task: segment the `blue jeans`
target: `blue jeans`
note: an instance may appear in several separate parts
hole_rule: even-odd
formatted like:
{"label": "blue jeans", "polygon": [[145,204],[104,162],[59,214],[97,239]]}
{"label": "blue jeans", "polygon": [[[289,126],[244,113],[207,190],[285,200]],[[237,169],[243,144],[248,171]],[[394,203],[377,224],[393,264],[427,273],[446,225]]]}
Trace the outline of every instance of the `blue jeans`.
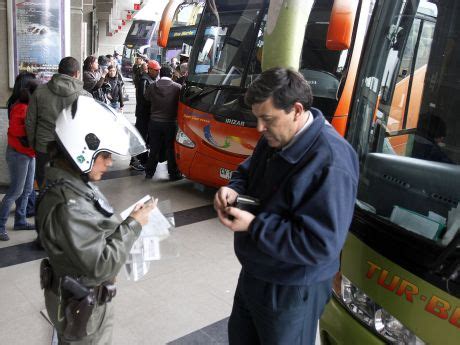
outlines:
{"label": "blue jeans", "polygon": [[118,110],[120,107],[118,100],[117,102],[112,102],[111,101],[110,106],[116,110]]}
{"label": "blue jeans", "polygon": [[6,158],[10,175],[10,186],[0,205],[0,233],[6,233],[5,227],[12,204],[16,202],[16,207],[14,225],[19,226],[26,224],[26,211],[28,199],[33,189],[35,166],[35,159],[16,151],[7,145]]}

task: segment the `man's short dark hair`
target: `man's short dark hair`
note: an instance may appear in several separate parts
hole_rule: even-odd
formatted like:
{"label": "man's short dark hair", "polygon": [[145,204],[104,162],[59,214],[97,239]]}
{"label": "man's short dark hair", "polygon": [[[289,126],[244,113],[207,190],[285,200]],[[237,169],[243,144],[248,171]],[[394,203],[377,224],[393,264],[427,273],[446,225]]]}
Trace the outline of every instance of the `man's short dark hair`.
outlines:
{"label": "man's short dark hair", "polygon": [[64,58],[60,61],[58,69],[58,73],[63,74],[65,74],[71,76],[75,76],[78,71],[80,71],[80,65],[78,61],[74,58],[70,56]]}
{"label": "man's short dark hair", "polygon": [[160,78],[162,77],[166,77],[171,78],[173,73],[173,72],[170,66],[162,66],[160,70]]}
{"label": "man's short dark hair", "polygon": [[293,70],[279,67],[275,67],[264,71],[249,87],[245,95],[245,103],[250,106],[254,104],[262,103],[272,96],[273,103],[276,108],[281,109],[289,113],[296,102],[302,103],[304,110],[310,110],[313,100],[312,90],[310,86],[301,74]]}
{"label": "man's short dark hair", "polygon": [[108,60],[106,56],[102,55],[101,54],[98,58],[98,64],[101,66],[107,66],[109,61]]}

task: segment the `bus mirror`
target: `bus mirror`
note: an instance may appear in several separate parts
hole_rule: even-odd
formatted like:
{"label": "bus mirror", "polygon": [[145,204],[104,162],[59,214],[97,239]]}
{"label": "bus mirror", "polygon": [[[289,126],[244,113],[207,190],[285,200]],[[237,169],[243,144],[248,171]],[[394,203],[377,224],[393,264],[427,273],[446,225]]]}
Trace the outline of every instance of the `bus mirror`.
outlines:
{"label": "bus mirror", "polygon": [[166,48],[168,42],[169,34],[173,21],[176,10],[181,2],[181,0],[170,0],[166,6],[163,12],[161,20],[158,31],[158,37],[157,42],[158,46],[163,47],[161,48]]}
{"label": "bus mirror", "polygon": [[358,5],[358,0],[335,0],[332,8],[328,30],[327,34],[326,45],[327,49],[332,50],[345,50],[350,48],[354,24]]}

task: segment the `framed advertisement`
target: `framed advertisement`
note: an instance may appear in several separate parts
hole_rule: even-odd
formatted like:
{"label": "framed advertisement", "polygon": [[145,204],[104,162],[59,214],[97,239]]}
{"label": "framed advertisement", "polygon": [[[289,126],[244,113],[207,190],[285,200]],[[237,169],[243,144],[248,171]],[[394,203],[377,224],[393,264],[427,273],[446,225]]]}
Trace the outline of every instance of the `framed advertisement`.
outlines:
{"label": "framed advertisement", "polygon": [[59,61],[70,53],[70,45],[70,0],[7,0],[8,22],[9,71],[9,85],[13,88],[15,77],[21,72],[31,72],[36,74],[38,78],[45,82],[51,79],[52,75],[57,72]]}

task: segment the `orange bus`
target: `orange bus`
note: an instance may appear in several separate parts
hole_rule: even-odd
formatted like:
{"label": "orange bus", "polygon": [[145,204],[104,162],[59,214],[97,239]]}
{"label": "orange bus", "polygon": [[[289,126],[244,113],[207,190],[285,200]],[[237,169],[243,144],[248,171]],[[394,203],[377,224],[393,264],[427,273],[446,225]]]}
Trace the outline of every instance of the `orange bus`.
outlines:
{"label": "orange bus", "polygon": [[176,138],[176,157],[179,169],[187,178],[209,186],[221,186],[227,183],[238,164],[251,154],[260,136],[256,129],[256,121],[248,107],[244,103],[243,96],[249,84],[265,69],[275,66],[291,67],[300,71],[311,85],[315,97],[313,105],[322,110],[325,116],[341,134],[345,134],[350,101],[365,34],[374,0],[320,0],[294,3],[289,6],[281,6],[283,1],[245,0],[208,0],[201,17],[189,62],[189,75],[181,94],[178,115],[178,132]]}

